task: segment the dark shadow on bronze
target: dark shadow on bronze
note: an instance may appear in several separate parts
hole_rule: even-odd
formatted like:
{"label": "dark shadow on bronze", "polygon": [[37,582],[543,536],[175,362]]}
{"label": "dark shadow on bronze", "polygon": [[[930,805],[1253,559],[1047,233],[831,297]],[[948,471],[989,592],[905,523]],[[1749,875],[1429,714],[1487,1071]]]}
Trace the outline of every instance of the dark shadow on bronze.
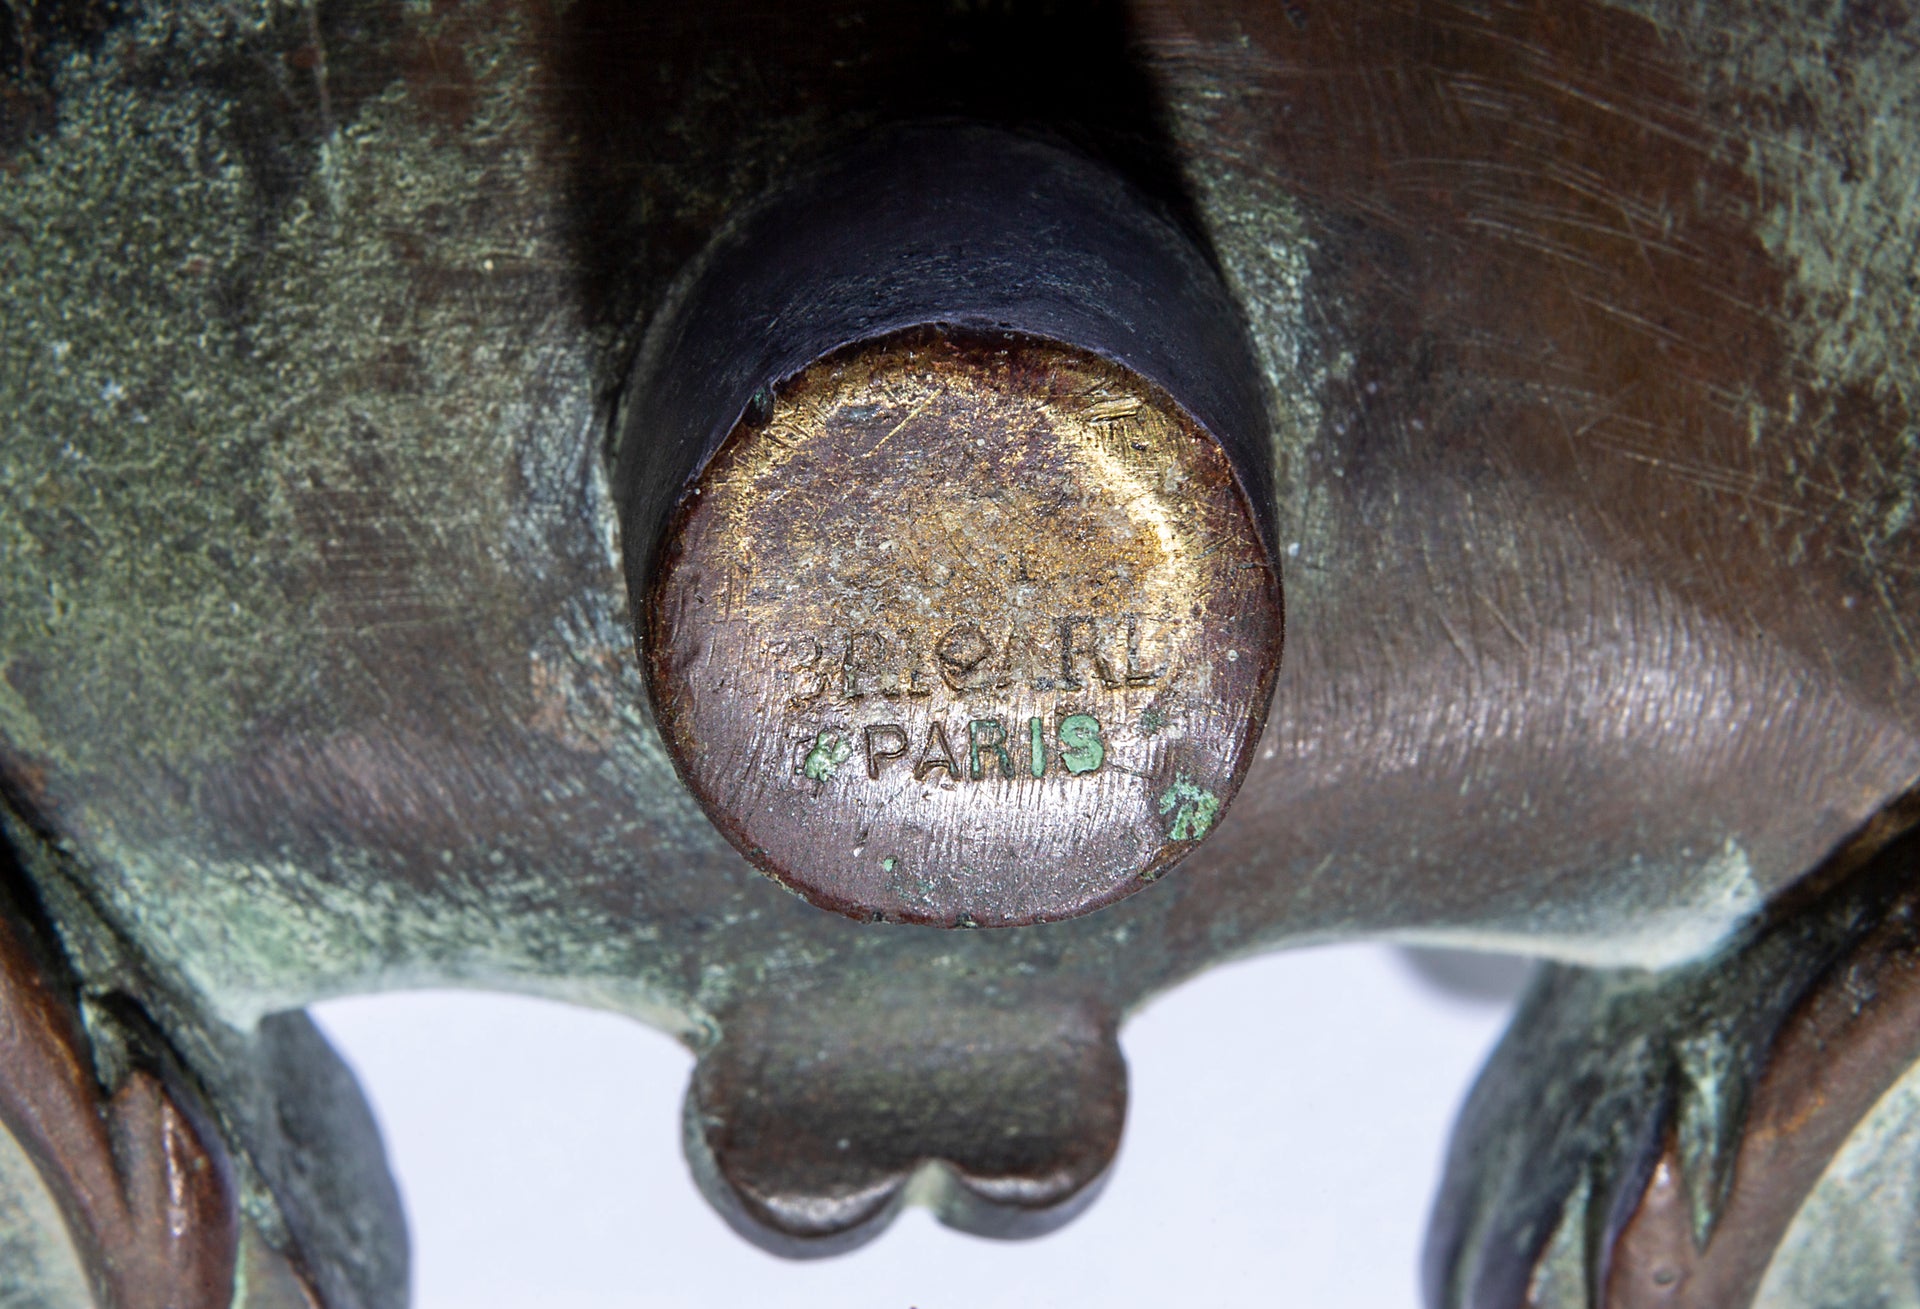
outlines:
{"label": "dark shadow on bronze", "polygon": [[960,120],[1058,139],[1086,153],[1156,200],[1197,241],[1200,233],[1154,85],[1137,57],[1123,6],[1106,0],[879,6],[834,0],[635,6],[615,0],[588,0],[555,17],[548,77],[557,143],[569,174],[571,238],[581,305],[591,325],[624,345],[673,278],[737,208],[821,158],[886,127],[925,120]]}

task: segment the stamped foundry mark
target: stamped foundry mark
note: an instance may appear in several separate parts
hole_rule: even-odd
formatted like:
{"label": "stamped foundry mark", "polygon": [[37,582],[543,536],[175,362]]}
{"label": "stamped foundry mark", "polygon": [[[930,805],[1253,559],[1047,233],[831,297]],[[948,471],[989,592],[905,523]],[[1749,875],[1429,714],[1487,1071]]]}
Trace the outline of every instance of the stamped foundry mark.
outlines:
{"label": "stamped foundry mark", "polygon": [[[914,780],[924,782],[941,772],[951,781],[1039,779],[1054,771],[1077,777],[1097,772],[1106,760],[1106,746],[1100,722],[1091,714],[1077,713],[1061,716],[1049,742],[1043,717],[1029,717],[1020,736],[1010,735],[1006,722],[996,718],[973,718],[961,729],[950,733],[947,724],[937,719],[928,724],[923,734],[910,731],[904,722],[883,722],[866,725],[860,732],[868,780],[878,781],[889,764],[898,763],[909,769]],[[818,783],[830,780],[853,753],[852,734],[826,728],[799,740],[794,772]]]}
{"label": "stamped foundry mark", "polygon": [[866,920],[1000,927],[1071,916],[1139,888],[1217,830],[1263,718],[1279,646],[1279,590],[1250,507],[1223,447],[1170,397],[1111,361],[1046,342],[915,332],[846,348],[769,387],[770,402],[731,431],[680,505],[645,600],[648,690],[681,776],[748,859],[815,903]]}
{"label": "stamped foundry mark", "polygon": [[799,635],[768,642],[767,654],[790,680],[790,702],[796,709],[825,698],[853,702],[877,696],[888,700],[927,698],[942,686],[954,693],[1012,690],[1135,690],[1155,686],[1168,676],[1168,668],[1142,654],[1147,630],[1157,626],[1160,645],[1172,643],[1180,625],[1174,622],[1151,623],[1136,612],[1116,616],[1081,614],[1006,623],[995,637],[978,620],[965,620],[942,627],[930,640],[874,629],[831,631],[823,636]]}

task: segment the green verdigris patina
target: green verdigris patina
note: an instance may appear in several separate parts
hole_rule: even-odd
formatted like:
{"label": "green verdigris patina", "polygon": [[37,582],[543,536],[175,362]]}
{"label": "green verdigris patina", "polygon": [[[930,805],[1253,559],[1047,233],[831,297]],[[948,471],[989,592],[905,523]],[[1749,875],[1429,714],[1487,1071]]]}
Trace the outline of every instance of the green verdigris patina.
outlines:
{"label": "green verdigris patina", "polygon": [[[1828,82],[1809,52],[1824,29],[1669,6],[1462,6],[1417,0],[1363,12],[1091,7],[1019,42],[974,10],[793,6],[732,25],[613,5],[439,7],[385,2],[176,6],[156,0],[5,71],[31,108],[0,139],[0,774],[15,846],[89,1003],[103,1080],[115,1077],[113,995],[134,994],[198,1079],[237,1150],[244,1212],[263,1249],[298,1249],[337,1302],[396,1303],[395,1254],[349,1204],[334,1230],[289,1219],[324,1211],[275,1118],[265,1016],[342,993],[432,982],[515,988],[620,1010],[676,1032],[704,1056],[689,1103],[690,1150],[710,1195],[759,1240],[817,1250],[877,1231],[930,1159],[962,1160],[929,1191],[950,1219],[983,1231],[1057,1222],[1111,1159],[1125,1098],[1114,1033],[1124,1012],[1216,958],[1357,933],[1519,947],[1586,964],[1672,966],[1711,951],[1920,777],[1916,680],[1911,197],[1899,185],[1917,115],[1905,46],[1856,34],[1852,83]],[[1054,51],[1066,104],[1095,82],[1133,87],[1171,141],[1175,191],[1239,300],[1271,387],[1289,647],[1267,735],[1230,815],[1180,810],[1205,845],[1166,883],[1086,920],[959,934],[855,924],[812,910],[751,871],[684,795],[649,721],[625,610],[603,449],[638,334],[712,233],[777,177],[881,120],[951,107],[915,97],[1010,49]],[[759,1129],[784,1120],[858,1149],[769,1154]],[[1725,1063],[1703,1045],[1676,1075],[1704,1088]]]}

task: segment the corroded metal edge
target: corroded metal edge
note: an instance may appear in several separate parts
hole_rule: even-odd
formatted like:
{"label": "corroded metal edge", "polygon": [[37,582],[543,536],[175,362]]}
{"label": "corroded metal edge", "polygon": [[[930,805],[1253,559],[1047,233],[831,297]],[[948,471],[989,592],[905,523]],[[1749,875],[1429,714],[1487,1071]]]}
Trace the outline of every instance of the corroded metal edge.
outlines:
{"label": "corroded metal edge", "polygon": [[[406,1226],[376,1126],[352,1074],[302,1012],[268,1016],[247,1034],[226,1029],[161,980],[88,910],[60,851],[50,848],[6,804],[0,804],[0,1077],[0,1124],[40,1174],[97,1303],[115,1309],[401,1309],[407,1294]],[[42,909],[43,901],[62,905],[58,924]],[[39,879],[30,887],[22,863]]]}
{"label": "corroded metal edge", "polygon": [[98,1079],[78,1008],[55,953],[34,927],[13,887],[0,887],[0,1121],[36,1165],[66,1220],[69,1233],[100,1302],[115,1309],[226,1309],[232,1298],[241,1224],[231,1158],[194,1091],[151,1049],[108,1090]]}
{"label": "corroded metal edge", "polygon": [[1425,1287],[1432,1309],[1556,1309],[1560,1306],[1735,1308],[1751,1303],[1801,1205],[1876,1102],[1920,1061],[1920,837],[1909,802],[1872,824],[1824,870],[1709,961],[1659,974],[1549,969],[1537,983],[1462,1109],[1427,1239]]}

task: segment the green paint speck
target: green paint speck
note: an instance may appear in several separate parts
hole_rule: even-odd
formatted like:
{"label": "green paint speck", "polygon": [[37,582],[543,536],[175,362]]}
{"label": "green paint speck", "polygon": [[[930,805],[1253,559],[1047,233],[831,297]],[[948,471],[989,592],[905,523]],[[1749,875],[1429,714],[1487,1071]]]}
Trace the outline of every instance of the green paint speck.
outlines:
{"label": "green paint speck", "polygon": [[837,768],[849,758],[852,752],[851,744],[826,730],[817,734],[813,745],[803,761],[803,773],[810,779],[823,782],[831,778]]}
{"label": "green paint speck", "polygon": [[1062,719],[1057,732],[1062,746],[1061,759],[1066,771],[1074,776],[1098,770],[1105,758],[1105,750],[1098,721],[1089,714],[1071,714]]}
{"label": "green paint speck", "polygon": [[889,856],[881,860],[883,869],[889,873],[895,870],[898,862],[897,857]]}
{"label": "green paint speck", "polygon": [[1219,810],[1220,802],[1214,794],[1197,786],[1183,773],[1177,773],[1174,782],[1160,798],[1159,810],[1162,815],[1173,813],[1174,817],[1169,832],[1169,839],[1175,841],[1198,840],[1208,832]]}

